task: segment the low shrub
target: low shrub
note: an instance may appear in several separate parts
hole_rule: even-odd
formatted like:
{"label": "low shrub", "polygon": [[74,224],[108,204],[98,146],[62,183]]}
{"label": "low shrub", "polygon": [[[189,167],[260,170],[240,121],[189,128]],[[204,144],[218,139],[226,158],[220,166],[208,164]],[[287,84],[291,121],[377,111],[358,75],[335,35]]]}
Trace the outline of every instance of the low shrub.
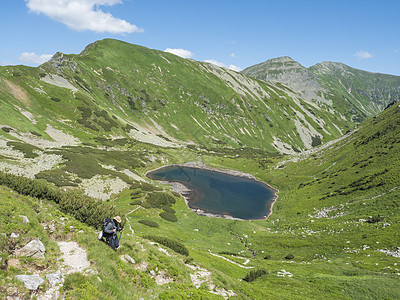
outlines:
{"label": "low shrub", "polygon": [[81,191],[72,190],[66,191],[59,190],[42,180],[33,179],[6,173],[0,171],[0,185],[4,185],[21,194],[46,200],[53,201],[57,204],[61,211],[72,216],[81,222],[85,223],[90,226],[100,227],[104,219],[111,216],[119,214],[116,210],[114,206],[83,194]]}
{"label": "low shrub", "polygon": [[159,227],[159,224],[153,221],[149,220],[139,220],[138,222],[147,226],[152,227]]}
{"label": "low shrub", "polygon": [[172,222],[176,222],[178,221],[176,215],[172,213],[168,212],[163,212],[159,214],[160,216],[161,217],[166,220]]}
{"label": "low shrub", "polygon": [[193,257],[189,257],[185,260],[185,264],[189,264],[194,261],[194,258]]}
{"label": "low shrub", "polygon": [[129,204],[131,205],[141,205],[142,203],[140,199],[136,200],[134,200],[134,201]]}
{"label": "low shrub", "polygon": [[175,198],[168,193],[162,192],[154,192],[150,194],[149,194],[146,200],[153,208],[161,208],[164,206],[170,206],[170,205],[175,203],[176,202]]}
{"label": "low shrub", "polygon": [[238,254],[234,252],[224,251],[218,253],[222,255],[223,255],[238,256]]}
{"label": "low shrub", "polygon": [[294,259],[294,255],[293,254],[289,254],[285,256],[285,259],[289,260]]}
{"label": "low shrub", "polygon": [[377,223],[383,221],[384,217],[382,216],[379,215],[370,217],[369,218],[368,220],[365,221],[368,223]]}
{"label": "low shrub", "polygon": [[37,147],[29,144],[18,142],[8,142],[7,144],[8,146],[12,146],[13,148],[22,152],[23,152],[26,158],[33,158],[38,157],[38,154],[32,151],[37,150],[41,150]]}
{"label": "low shrub", "polygon": [[163,245],[171,249],[176,252],[185,256],[189,256],[189,251],[184,245],[179,242],[175,240],[170,239],[165,237],[157,236],[145,236],[145,238],[153,241]]}
{"label": "low shrub", "polygon": [[267,274],[267,271],[263,269],[259,269],[257,270],[253,270],[248,273],[243,280],[249,282],[251,282],[264,275]]}
{"label": "low shrub", "polygon": [[175,210],[173,209],[169,206],[163,206],[162,208],[165,212],[169,212],[170,213],[175,214]]}

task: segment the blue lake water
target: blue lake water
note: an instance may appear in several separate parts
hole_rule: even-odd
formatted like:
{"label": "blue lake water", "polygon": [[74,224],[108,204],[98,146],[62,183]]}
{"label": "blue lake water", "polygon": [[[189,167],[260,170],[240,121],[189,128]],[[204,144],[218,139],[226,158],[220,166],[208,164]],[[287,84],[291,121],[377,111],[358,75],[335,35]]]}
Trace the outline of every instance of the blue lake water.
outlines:
{"label": "blue lake water", "polygon": [[150,179],[172,182],[178,182],[183,184],[191,190],[187,195],[189,206],[194,209],[199,209],[207,213],[218,215],[231,216],[235,218],[243,219],[247,220],[252,219],[262,219],[270,214],[272,204],[275,199],[275,191],[264,183],[244,177],[235,176],[224,173],[208,170],[196,168],[179,166],[168,166],[148,173],[147,175]]}

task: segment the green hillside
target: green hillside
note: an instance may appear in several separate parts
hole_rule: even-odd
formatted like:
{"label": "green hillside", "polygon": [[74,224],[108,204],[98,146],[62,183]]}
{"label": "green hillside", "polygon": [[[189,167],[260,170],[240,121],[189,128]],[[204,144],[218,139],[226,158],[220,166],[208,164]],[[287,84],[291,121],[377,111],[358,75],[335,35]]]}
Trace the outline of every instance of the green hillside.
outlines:
{"label": "green hillside", "polygon": [[[291,77],[299,75],[310,85],[309,93],[296,90],[286,82],[260,80],[208,64],[185,59],[166,53],[113,40],[103,40],[90,45],[79,55],[56,54],[51,61],[37,68],[18,66],[0,67],[0,206],[0,298],[43,299],[59,296],[70,299],[400,299],[399,235],[400,213],[400,109],[399,102],[393,102],[384,109],[389,100],[395,98],[397,77],[383,76],[352,70],[361,80],[344,83],[343,74],[326,62],[306,70],[286,57],[285,64],[291,64]],[[279,190],[272,214],[267,220],[245,221],[201,216],[189,208],[183,197],[166,184],[147,179],[146,172],[165,165],[187,163],[247,173]],[[104,216],[111,216],[122,215],[124,228],[120,247],[115,252],[96,238]],[[21,249],[31,240],[40,240],[45,248],[44,258],[19,256]],[[42,280],[38,287],[30,290],[18,279],[17,275],[34,275]],[[343,97],[348,84],[353,84],[352,99]],[[326,91],[313,101],[310,95],[316,95],[317,89]],[[353,105],[361,119],[351,118]],[[372,105],[366,106],[370,95],[376,95]],[[274,62],[274,68],[280,68],[280,60]],[[55,284],[53,276],[61,278]]]}

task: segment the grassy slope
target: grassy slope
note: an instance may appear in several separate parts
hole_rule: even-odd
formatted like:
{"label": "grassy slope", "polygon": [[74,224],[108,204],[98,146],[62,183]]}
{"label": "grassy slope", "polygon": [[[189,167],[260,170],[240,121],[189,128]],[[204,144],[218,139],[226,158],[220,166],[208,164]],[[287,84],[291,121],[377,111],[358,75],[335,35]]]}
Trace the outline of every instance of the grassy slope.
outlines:
{"label": "grassy slope", "polygon": [[[272,158],[266,163],[264,155],[220,156],[203,152],[203,160],[211,165],[236,169],[251,173],[280,189],[280,197],[274,208],[274,212],[268,221],[236,221],[198,216],[189,210],[181,197],[173,206],[178,218],[176,223],[167,221],[159,217],[160,209],[152,208],[147,209],[131,204],[133,192],[141,198],[149,193],[140,188],[123,192],[113,203],[127,212],[137,209],[129,215],[121,247],[116,254],[96,240],[96,234],[89,228],[72,219],[62,226],[59,219],[63,215],[45,203],[41,207],[38,200],[16,195],[6,190],[1,192],[2,215],[8,225],[5,233],[18,232],[22,235],[16,244],[21,245],[31,237],[40,236],[49,250],[47,260],[51,260],[58,252],[53,239],[74,238],[88,250],[89,257],[99,274],[86,277],[75,275],[68,277],[66,292],[73,297],[90,296],[100,298],[160,297],[165,299],[169,294],[196,297],[211,297],[206,288],[197,290],[192,286],[190,278],[191,271],[183,262],[185,258],[179,255],[171,257],[164,254],[140,237],[147,235],[157,235],[178,240],[188,248],[194,263],[212,272],[213,283],[218,286],[235,291],[239,298],[251,299],[306,298],[365,298],[369,299],[398,298],[399,271],[397,267],[398,259],[376,250],[381,249],[395,250],[399,243],[398,181],[399,139],[398,121],[399,107],[397,103],[335,146],[317,153],[306,160],[296,163],[278,161],[283,167],[273,168],[280,158]],[[249,266],[266,269],[268,273],[251,283],[241,281],[249,271],[212,255],[223,252],[237,253],[241,258],[220,254],[243,265],[244,258],[250,258]],[[200,153],[179,149],[165,149],[163,156],[170,157],[173,162],[196,159]],[[157,286],[147,272],[152,269],[164,270],[176,281],[166,286]],[[150,265],[148,271],[139,271],[120,261],[115,255],[128,254],[138,262],[145,261]],[[16,285],[9,278],[25,271],[13,268],[1,273],[2,286]],[[47,234],[36,223],[41,222],[50,223],[54,218],[57,229],[55,234]],[[333,206],[338,209],[328,213],[332,218],[314,218],[315,210]],[[26,214],[33,224],[26,229],[21,228],[15,215]],[[159,228],[152,228],[137,222],[142,219],[151,220],[159,224]],[[384,216],[381,222],[367,224],[368,216]],[[85,230],[83,234],[70,233],[69,225]],[[237,236],[241,237],[255,253],[254,259]],[[358,189],[344,195],[339,194],[355,188],[349,186],[354,182],[359,182]],[[285,269],[294,277],[278,277],[277,273]],[[9,249],[3,248],[2,259],[9,258]],[[33,266],[39,262],[22,260],[22,264]],[[136,235],[128,236],[130,224]],[[290,260],[284,258],[290,253],[295,257]],[[375,175],[370,183],[365,176]],[[320,200],[332,191],[333,196]],[[17,284],[18,290],[24,291],[23,287]],[[2,246],[8,240],[2,239]]]}

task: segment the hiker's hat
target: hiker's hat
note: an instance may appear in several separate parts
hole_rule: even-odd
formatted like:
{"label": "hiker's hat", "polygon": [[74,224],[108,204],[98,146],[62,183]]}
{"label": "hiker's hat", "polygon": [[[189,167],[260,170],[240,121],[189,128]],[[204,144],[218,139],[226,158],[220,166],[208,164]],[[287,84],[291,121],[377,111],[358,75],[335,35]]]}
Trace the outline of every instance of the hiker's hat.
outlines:
{"label": "hiker's hat", "polygon": [[115,216],[114,219],[115,220],[119,223],[121,223],[121,221],[122,221],[120,216]]}

